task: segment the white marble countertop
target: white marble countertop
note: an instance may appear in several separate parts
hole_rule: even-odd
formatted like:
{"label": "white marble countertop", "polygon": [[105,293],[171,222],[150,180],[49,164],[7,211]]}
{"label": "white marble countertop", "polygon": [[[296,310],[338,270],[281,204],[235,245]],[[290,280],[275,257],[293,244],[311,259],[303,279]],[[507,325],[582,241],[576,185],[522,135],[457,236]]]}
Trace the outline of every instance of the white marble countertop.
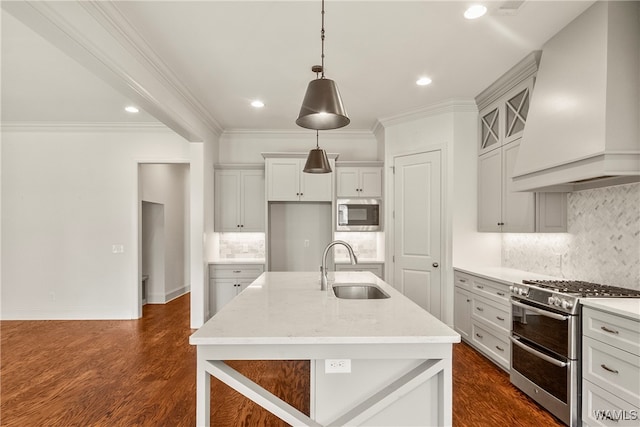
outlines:
{"label": "white marble countertop", "polygon": [[[368,259],[362,259],[358,258],[358,263],[355,265],[360,264],[364,264],[362,265],[371,264],[383,264],[386,262],[382,260]],[[335,264],[351,264],[351,262],[349,258],[339,258],[334,261]]]}
{"label": "white marble countertop", "polygon": [[[384,344],[451,343],[460,342],[460,335],[370,272],[329,272],[329,290],[320,291],[320,278],[318,272],[268,272],[263,274],[190,337],[191,345],[248,344]],[[373,300],[360,300],[338,299],[331,289],[333,278],[337,282],[368,282],[376,284],[391,296],[387,299]]]}
{"label": "white marble countertop", "polygon": [[633,320],[640,321],[640,298],[587,298],[579,300],[583,306],[589,307],[621,316],[633,319]]}
{"label": "white marble countertop", "polygon": [[454,267],[454,270],[486,278],[487,279],[497,281],[508,285],[516,283],[522,283],[522,279],[554,280],[564,280],[564,278],[545,275],[504,267]]}

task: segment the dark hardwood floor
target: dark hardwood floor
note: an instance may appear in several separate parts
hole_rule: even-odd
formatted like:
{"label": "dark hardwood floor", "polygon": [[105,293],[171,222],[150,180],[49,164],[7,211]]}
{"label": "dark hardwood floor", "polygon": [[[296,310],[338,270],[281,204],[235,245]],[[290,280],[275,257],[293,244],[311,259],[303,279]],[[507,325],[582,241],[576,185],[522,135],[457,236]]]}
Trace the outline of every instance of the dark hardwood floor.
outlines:
{"label": "dark hardwood floor", "polygon": [[[167,304],[144,306],[144,319],[129,321],[0,321],[0,425],[9,427],[42,426],[195,426],[195,348],[189,345],[189,298],[188,294]],[[508,375],[465,344],[454,345],[453,420],[455,426],[562,426],[554,418],[509,384]],[[248,362],[234,361],[229,364],[303,412],[309,413],[309,363],[305,361],[262,361]],[[217,426],[284,426],[280,420],[214,379],[212,383],[212,418]]]}

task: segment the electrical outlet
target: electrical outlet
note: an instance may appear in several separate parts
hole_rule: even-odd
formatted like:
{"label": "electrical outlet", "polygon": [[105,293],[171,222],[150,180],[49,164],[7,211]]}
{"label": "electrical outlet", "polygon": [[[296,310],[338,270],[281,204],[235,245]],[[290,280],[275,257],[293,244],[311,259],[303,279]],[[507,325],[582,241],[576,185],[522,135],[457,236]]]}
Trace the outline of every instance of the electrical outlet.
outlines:
{"label": "electrical outlet", "polygon": [[307,239],[305,239],[304,242],[304,246],[305,248],[309,248],[310,246],[310,241]]}
{"label": "electrical outlet", "polygon": [[351,359],[325,359],[325,373],[351,373]]}
{"label": "electrical outlet", "polygon": [[123,245],[116,244],[112,245],[112,253],[116,254],[125,252],[124,251],[124,247]]}

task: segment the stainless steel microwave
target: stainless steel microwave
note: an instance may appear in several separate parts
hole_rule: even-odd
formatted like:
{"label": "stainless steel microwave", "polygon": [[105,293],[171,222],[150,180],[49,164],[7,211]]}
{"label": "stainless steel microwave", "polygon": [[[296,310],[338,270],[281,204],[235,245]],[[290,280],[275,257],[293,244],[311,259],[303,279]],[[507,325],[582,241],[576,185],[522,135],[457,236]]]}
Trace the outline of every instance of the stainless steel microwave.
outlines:
{"label": "stainless steel microwave", "polygon": [[337,199],[337,222],[336,231],[379,231],[382,229],[381,216],[381,199]]}

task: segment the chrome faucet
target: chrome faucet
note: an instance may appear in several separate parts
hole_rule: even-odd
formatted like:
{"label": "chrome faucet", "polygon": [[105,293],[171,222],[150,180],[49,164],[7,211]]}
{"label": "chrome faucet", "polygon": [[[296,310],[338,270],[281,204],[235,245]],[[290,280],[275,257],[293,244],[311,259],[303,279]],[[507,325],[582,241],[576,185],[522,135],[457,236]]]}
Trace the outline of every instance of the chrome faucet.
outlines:
{"label": "chrome faucet", "polygon": [[327,269],[326,265],[327,261],[327,256],[330,248],[338,244],[345,246],[349,253],[352,266],[353,265],[357,264],[357,258],[350,244],[344,241],[340,240],[335,240],[328,244],[324,251],[323,255],[322,264],[320,268],[321,274],[321,290],[326,290],[328,281],[327,276]]}

